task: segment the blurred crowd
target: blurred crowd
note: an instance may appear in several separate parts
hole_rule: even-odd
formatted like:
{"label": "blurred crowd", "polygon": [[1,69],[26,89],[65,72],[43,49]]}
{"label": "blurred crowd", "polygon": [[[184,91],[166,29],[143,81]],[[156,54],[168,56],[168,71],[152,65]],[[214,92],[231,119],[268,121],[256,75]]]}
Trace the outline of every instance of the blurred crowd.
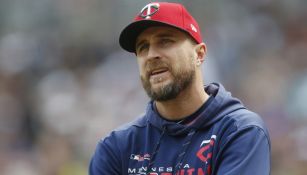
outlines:
{"label": "blurred crowd", "polygon": [[[148,100],[139,80],[137,64],[133,54],[124,52],[118,45],[118,37],[121,30],[148,1],[142,0],[116,0],[112,1],[90,0],[0,0],[0,171],[2,175],[86,175],[89,161],[98,141],[105,136],[113,129],[139,116],[144,110]],[[204,63],[203,70],[206,84],[219,81],[248,107],[262,116],[270,131],[272,148],[272,175],[305,175],[307,171],[307,30],[307,0],[237,0],[233,1],[221,0],[215,1],[205,0],[185,1],[176,1],[183,3],[198,21],[201,27],[204,41],[208,48],[208,55]]]}

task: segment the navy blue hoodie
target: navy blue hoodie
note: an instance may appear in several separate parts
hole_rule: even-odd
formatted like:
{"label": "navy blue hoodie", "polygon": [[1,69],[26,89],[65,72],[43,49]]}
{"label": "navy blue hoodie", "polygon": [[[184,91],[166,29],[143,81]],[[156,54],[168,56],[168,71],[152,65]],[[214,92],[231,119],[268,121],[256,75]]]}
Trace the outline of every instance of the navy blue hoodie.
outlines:
{"label": "navy blue hoodie", "polygon": [[194,121],[187,125],[183,125],[175,122],[164,120],[154,109],[154,103],[150,102],[145,113],[141,118],[110,133],[110,135],[100,141],[90,163],[89,170],[89,175],[137,175],[141,174],[162,175],[170,175],[174,174],[179,175],[270,175],[270,141],[268,133],[261,118],[256,114],[246,109],[238,99],[232,97],[230,93],[226,91],[221,84],[211,84],[204,88],[208,94],[212,96],[210,102]]}

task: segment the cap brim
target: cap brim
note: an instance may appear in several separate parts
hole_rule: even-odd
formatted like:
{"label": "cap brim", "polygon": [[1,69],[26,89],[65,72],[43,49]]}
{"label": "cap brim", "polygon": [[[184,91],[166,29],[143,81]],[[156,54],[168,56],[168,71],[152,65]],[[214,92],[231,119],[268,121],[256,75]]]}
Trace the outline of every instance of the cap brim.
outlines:
{"label": "cap brim", "polygon": [[135,52],[135,48],[136,40],[139,34],[149,27],[158,26],[167,26],[174,27],[178,29],[183,31],[182,29],[177,27],[177,26],[172,25],[158,21],[150,20],[140,20],[142,21],[137,21],[130,24],[125,28],[123,30],[120,35],[119,40],[119,42],[121,47],[129,52]]}

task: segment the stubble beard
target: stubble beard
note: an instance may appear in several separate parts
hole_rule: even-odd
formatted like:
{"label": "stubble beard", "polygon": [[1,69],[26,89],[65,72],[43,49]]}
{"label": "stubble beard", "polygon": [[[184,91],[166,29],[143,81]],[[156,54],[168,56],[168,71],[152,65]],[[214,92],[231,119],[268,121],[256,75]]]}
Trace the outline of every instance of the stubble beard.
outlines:
{"label": "stubble beard", "polygon": [[141,77],[142,85],[150,99],[156,101],[166,101],[171,100],[177,97],[180,93],[181,92],[191,85],[194,80],[195,76],[195,69],[191,68],[184,70],[173,71],[175,70],[169,68],[169,72],[170,72],[173,79],[170,83],[164,84],[166,83],[161,83],[161,86],[155,89],[153,89],[149,79],[150,77],[151,76],[146,76],[146,78],[142,76]]}

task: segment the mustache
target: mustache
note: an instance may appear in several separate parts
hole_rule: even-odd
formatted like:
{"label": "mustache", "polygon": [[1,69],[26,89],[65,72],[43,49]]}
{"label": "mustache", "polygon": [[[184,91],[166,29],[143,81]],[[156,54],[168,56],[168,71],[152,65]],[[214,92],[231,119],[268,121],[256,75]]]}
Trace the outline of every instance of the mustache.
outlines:
{"label": "mustache", "polygon": [[158,59],[156,60],[151,60],[146,63],[145,67],[146,77],[149,78],[151,74],[152,71],[156,69],[164,68],[168,68],[170,70],[171,68],[167,63],[162,61]]}

